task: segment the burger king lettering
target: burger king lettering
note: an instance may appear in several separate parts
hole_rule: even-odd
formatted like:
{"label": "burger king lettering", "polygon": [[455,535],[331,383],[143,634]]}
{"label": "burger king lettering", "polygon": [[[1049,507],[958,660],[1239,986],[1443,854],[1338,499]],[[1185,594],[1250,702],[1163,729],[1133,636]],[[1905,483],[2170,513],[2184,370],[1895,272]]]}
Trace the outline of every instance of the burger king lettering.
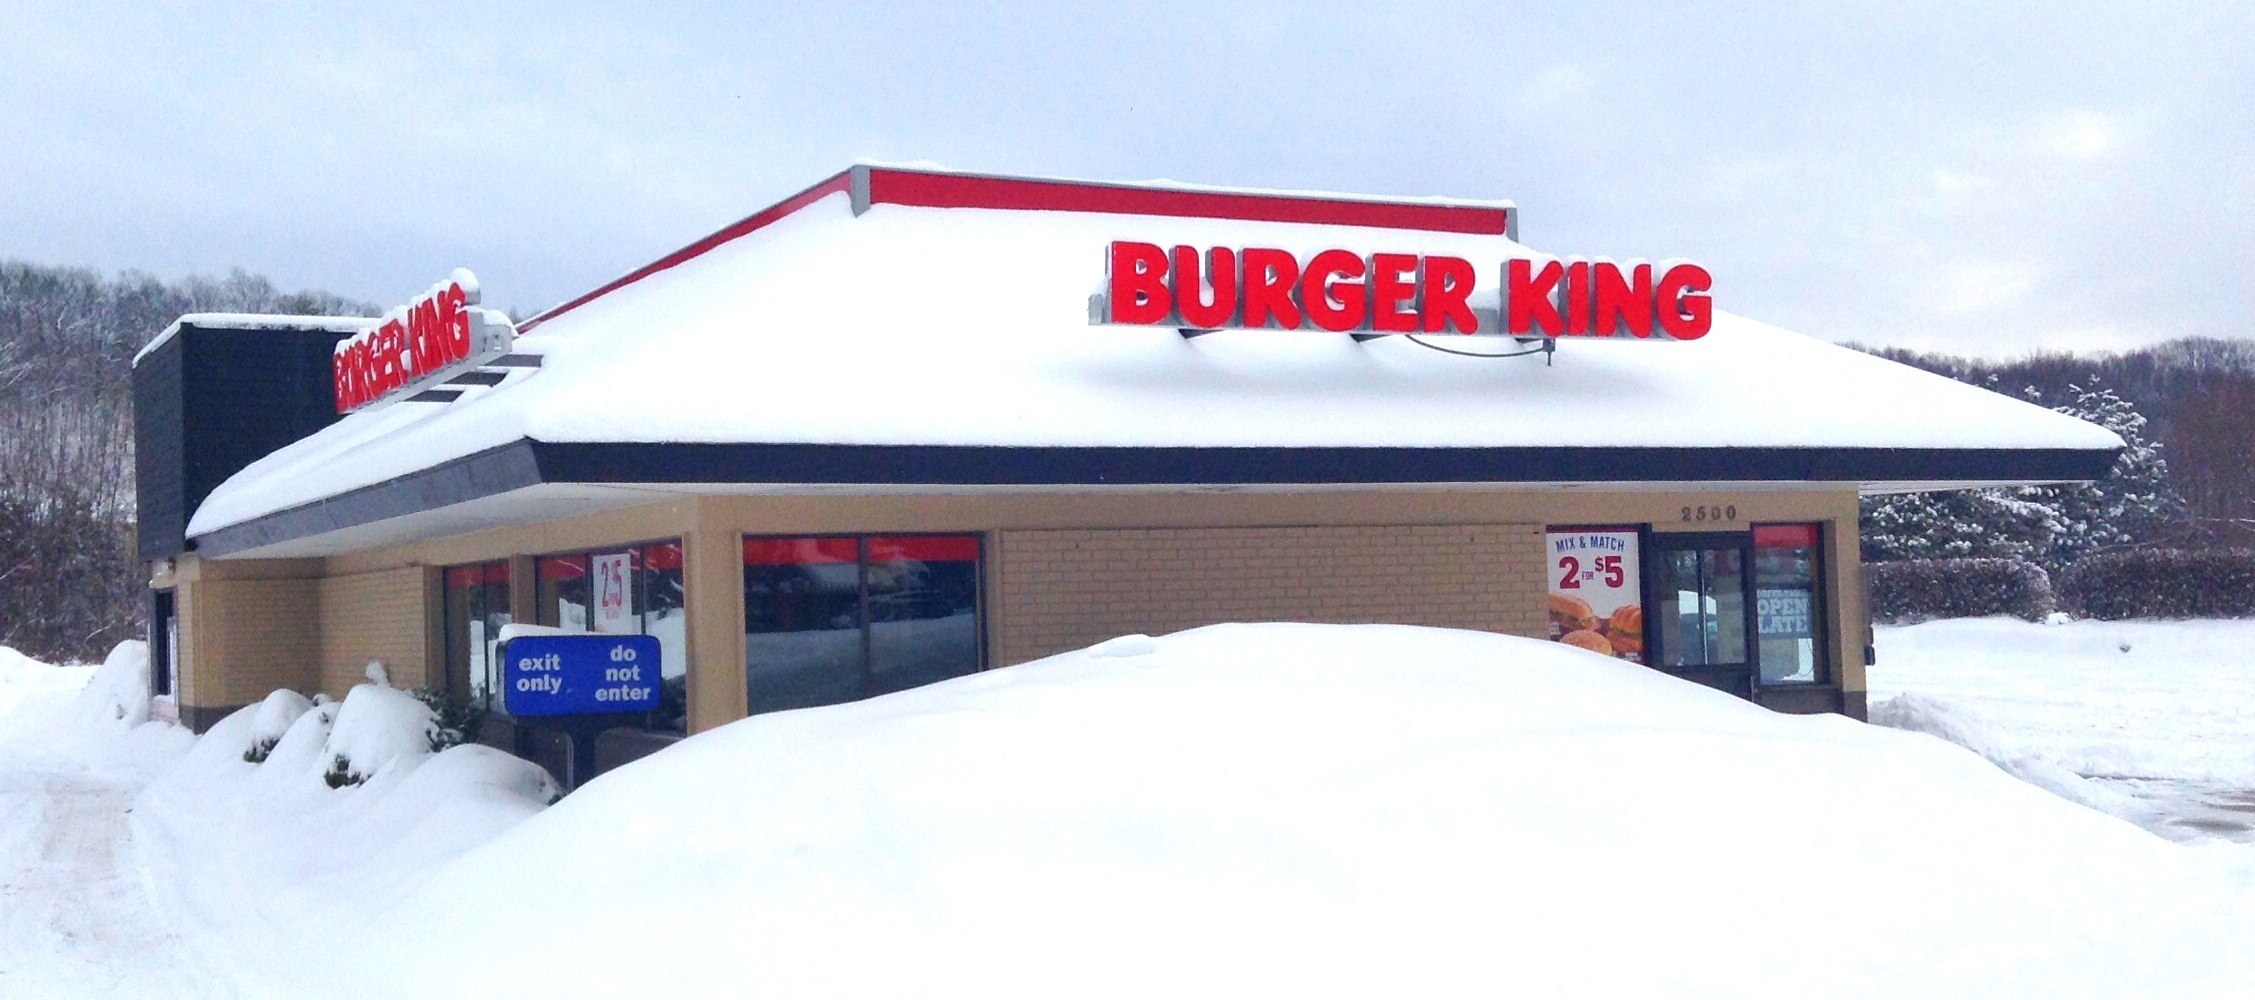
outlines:
{"label": "burger king lettering", "polygon": [[406,306],[390,311],[375,325],[337,344],[333,356],[333,382],[338,413],[349,413],[396,394],[419,389],[507,352],[515,331],[503,315],[474,307],[479,300],[478,280],[467,269],[456,269],[451,276]]}
{"label": "burger king lettering", "polygon": [[1521,338],[1608,337],[1686,341],[1702,338],[1712,325],[1711,274],[1697,264],[1513,258],[1505,262],[1499,291],[1487,293],[1486,318],[1474,303],[1480,288],[1477,268],[1464,257],[1381,252],[1365,255],[1342,249],[1323,249],[1304,261],[1282,249],[1175,246],[1170,249],[1148,242],[1116,241],[1108,246],[1103,290],[1092,303],[1093,323],[1176,327],[1186,329],[1313,329],[1333,332],[1503,334]]}

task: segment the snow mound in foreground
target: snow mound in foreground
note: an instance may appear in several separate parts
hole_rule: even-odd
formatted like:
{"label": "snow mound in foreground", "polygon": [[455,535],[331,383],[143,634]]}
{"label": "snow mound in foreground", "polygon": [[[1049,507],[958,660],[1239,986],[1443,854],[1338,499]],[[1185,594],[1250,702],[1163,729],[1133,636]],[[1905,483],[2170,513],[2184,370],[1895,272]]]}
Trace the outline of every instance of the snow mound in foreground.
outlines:
{"label": "snow mound in foreground", "polygon": [[1913,691],[1870,704],[1869,720],[1876,725],[1935,736],[1976,753],[2016,778],[2088,807],[2145,826],[2152,821],[2149,808],[2131,796],[2109,788],[2041,758],[2009,752],[1992,734],[1991,727],[1976,719],[1971,712],[1951,702]]}
{"label": "snow mound in foreground", "polygon": [[[486,746],[464,745],[433,754],[427,743],[428,709],[405,692],[361,684],[341,703],[315,703],[285,691],[227,716],[196,741],[177,765],[141,792],[131,817],[134,840],[158,903],[197,951],[266,992],[294,996],[334,996],[324,965],[306,962],[393,915],[389,906],[456,857],[519,824],[555,799],[559,790],[541,767]],[[366,782],[332,789],[326,776],[344,756]]]}
{"label": "snow mound in foreground", "polygon": [[742,996],[1542,995],[1712,997],[2228,995],[2255,974],[2255,898],[2245,874],[2044,792],[1945,742],[1832,717],[1789,717],[1634,666],[1548,642],[1402,626],[1230,625],[1163,636],[1133,657],[1072,653],[861,703],[758,717],[705,734],[612,773],[455,863],[420,888],[339,978],[373,997],[451,994]]}

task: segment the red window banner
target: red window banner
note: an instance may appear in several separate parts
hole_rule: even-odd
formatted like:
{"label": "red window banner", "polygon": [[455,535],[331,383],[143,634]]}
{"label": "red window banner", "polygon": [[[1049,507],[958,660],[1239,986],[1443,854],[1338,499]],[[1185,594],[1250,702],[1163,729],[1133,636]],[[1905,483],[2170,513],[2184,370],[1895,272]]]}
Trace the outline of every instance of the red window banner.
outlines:
{"label": "red window banner", "polygon": [[925,562],[976,562],[980,554],[980,538],[975,535],[950,536],[879,536],[868,539],[870,562],[918,561]]}
{"label": "red window banner", "polygon": [[664,543],[645,547],[642,551],[642,562],[649,570],[666,571],[681,570],[683,563],[682,546],[678,543]]}
{"label": "red window banner", "polygon": [[573,579],[585,577],[588,572],[588,560],[583,554],[572,556],[542,557],[537,561],[538,577],[542,580]]}
{"label": "red window banner", "polygon": [[1777,548],[1816,547],[1819,537],[1818,526],[1814,524],[1793,524],[1789,525],[1765,525],[1753,527],[1753,543],[1756,548]]}
{"label": "red window banner", "polygon": [[853,538],[819,537],[796,538],[746,538],[743,547],[745,565],[787,565],[833,563],[857,563],[859,559],[858,541]]}
{"label": "red window banner", "polygon": [[510,579],[509,564],[504,560],[489,563],[450,567],[445,570],[445,585],[452,587],[466,587],[487,584],[507,584]]}

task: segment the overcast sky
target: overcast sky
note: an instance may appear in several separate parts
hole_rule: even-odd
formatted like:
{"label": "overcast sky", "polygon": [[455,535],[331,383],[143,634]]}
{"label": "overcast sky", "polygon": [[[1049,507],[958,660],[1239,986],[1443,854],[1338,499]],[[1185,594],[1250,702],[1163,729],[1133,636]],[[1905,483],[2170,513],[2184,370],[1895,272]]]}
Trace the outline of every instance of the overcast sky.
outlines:
{"label": "overcast sky", "polygon": [[1516,200],[1526,243],[1546,252],[1697,259],[1712,269],[1721,307],[1822,337],[2005,356],[2039,348],[2120,348],[2183,335],[2255,336],[2255,5],[2047,4],[2018,7],[1792,4],[1724,16],[1691,9],[1423,3],[1401,5],[837,4],[617,13],[618,4],[528,6],[291,4],[10,3],[0,43],[0,257],[178,277],[246,268],[289,290],[312,287],[387,304],[401,302],[459,265],[479,272],[490,304],[532,311],[575,295],[866,157],[998,172]]}

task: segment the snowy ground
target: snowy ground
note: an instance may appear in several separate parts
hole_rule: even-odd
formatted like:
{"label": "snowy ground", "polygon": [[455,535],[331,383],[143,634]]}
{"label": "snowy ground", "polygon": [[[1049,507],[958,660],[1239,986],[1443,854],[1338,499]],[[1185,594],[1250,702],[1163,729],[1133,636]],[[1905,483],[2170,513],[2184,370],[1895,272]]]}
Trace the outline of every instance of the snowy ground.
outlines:
{"label": "snowy ground", "polygon": [[143,785],[178,760],[193,742],[185,732],[161,724],[129,728],[110,711],[116,705],[87,686],[95,667],[47,667],[0,647],[0,997],[16,1000],[100,997],[226,997],[233,993],[208,973],[153,907],[127,835],[128,811]]}
{"label": "snowy ground", "polygon": [[[2123,626],[1957,622],[1882,631],[1875,713],[1976,749],[1832,717],[1791,717],[1576,649],[1501,636],[1387,626],[1224,626],[1104,646],[867,702],[746,719],[615,772],[550,808],[538,773],[479,747],[427,752],[411,698],[372,686],[327,706],[284,695],[232,717],[200,741],[130,714],[132,669],[48,668],[0,658],[0,997],[727,996],[1463,995],[1732,997],[2085,997],[2234,995],[2255,973],[2255,848],[2216,840],[2172,845],[2104,812],[2189,839],[2188,806],[2250,786],[2245,646],[2255,623]],[[332,789],[319,777],[342,752],[367,783]]]}
{"label": "snowy ground", "polygon": [[1964,743],[2030,780],[2180,841],[2219,838],[2255,843],[2255,621],[2080,621],[2051,626],[1992,617],[1877,629],[1878,662],[1869,674],[1874,721],[1934,732]]}

